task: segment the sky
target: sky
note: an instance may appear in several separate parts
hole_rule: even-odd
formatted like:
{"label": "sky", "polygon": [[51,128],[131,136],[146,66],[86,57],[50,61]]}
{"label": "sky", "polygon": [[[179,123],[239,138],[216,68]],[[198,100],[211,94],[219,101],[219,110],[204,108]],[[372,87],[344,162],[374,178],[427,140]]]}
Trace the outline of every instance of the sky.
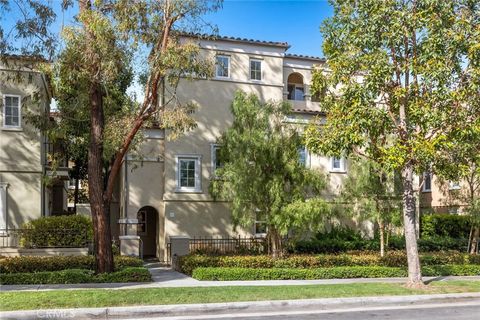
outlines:
{"label": "sky", "polygon": [[[317,56],[323,56],[321,48],[322,38],[319,28],[323,20],[334,13],[326,0],[312,0],[308,1],[300,0],[224,0],[223,8],[216,12],[205,16],[205,20],[217,25],[220,35],[268,41],[275,41],[288,42],[291,46],[289,53]],[[61,9],[61,0],[45,0],[51,4],[57,14],[57,20],[52,28],[60,31],[62,24],[68,25],[73,22],[73,17],[78,11],[76,6],[63,13]],[[8,25],[12,25],[16,19],[15,15],[20,14],[14,5],[11,5],[12,10],[0,18],[0,22],[7,30]]]}

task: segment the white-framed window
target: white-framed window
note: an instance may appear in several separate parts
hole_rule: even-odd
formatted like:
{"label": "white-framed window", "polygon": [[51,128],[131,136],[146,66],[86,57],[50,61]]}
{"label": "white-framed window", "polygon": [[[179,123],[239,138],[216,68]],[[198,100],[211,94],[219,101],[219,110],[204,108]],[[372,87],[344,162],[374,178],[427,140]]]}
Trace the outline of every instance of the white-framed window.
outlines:
{"label": "white-framed window", "polygon": [[216,176],[215,175],[216,170],[222,167],[223,167],[223,162],[221,161],[220,154],[221,145],[217,144],[211,144],[211,160],[212,176]]}
{"label": "white-framed window", "polygon": [[262,80],[262,61],[258,59],[250,59],[250,78],[251,80],[260,81]]}
{"label": "white-framed window", "polygon": [[201,192],[201,156],[197,155],[180,155],[176,157],[176,178],[177,182],[176,191],[179,192]]}
{"label": "white-framed window", "polygon": [[309,169],[310,166],[310,156],[308,151],[306,147],[305,146],[301,146],[298,150],[299,158],[299,162]]}
{"label": "white-framed window", "polygon": [[74,177],[70,177],[68,183],[68,189],[75,189],[76,179]]}
{"label": "white-framed window", "polygon": [[21,128],[21,96],[17,95],[3,95],[3,127],[8,128]]}
{"label": "white-framed window", "polygon": [[265,215],[264,214],[263,215],[261,211],[257,210],[255,214],[254,234],[255,234],[256,237],[262,237],[266,236],[268,230],[267,229],[267,224]]}
{"label": "white-framed window", "polygon": [[423,184],[422,191],[425,192],[431,192],[432,182],[432,177],[431,173],[427,172],[426,171],[423,175]]}
{"label": "white-framed window", "polygon": [[287,85],[288,95],[287,99],[290,100],[301,101],[305,100],[305,96],[304,87],[302,84],[292,84],[290,83]]}
{"label": "white-framed window", "polygon": [[346,159],[343,157],[331,157],[330,160],[330,171],[333,172],[340,172],[345,173],[346,171]]}
{"label": "white-framed window", "polygon": [[216,72],[215,74],[217,78],[229,78],[230,76],[230,56],[224,55],[217,55],[216,58]]}
{"label": "white-framed window", "polygon": [[449,184],[449,189],[452,190],[460,190],[461,188],[460,183],[457,181],[450,181]]}
{"label": "white-framed window", "polygon": [[147,233],[147,211],[145,210],[139,210],[137,214],[138,223],[137,226],[137,235],[146,235]]}

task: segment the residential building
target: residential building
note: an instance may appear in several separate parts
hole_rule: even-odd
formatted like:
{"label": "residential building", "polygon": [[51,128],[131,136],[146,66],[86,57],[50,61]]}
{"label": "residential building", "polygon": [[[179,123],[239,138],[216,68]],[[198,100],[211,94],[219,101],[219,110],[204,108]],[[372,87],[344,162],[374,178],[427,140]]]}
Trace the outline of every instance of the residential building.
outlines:
{"label": "residential building", "polygon": [[34,58],[19,56],[2,56],[0,62],[0,229],[2,236],[6,234],[4,229],[19,228],[25,222],[47,215],[56,214],[63,214],[66,209],[66,196],[64,179],[69,177],[64,160],[52,167],[53,153],[58,154],[59,148],[49,143],[44,135],[32,125],[28,117],[41,116],[48,117],[51,98],[51,91],[48,80],[44,74],[34,68],[35,62],[39,62]]}

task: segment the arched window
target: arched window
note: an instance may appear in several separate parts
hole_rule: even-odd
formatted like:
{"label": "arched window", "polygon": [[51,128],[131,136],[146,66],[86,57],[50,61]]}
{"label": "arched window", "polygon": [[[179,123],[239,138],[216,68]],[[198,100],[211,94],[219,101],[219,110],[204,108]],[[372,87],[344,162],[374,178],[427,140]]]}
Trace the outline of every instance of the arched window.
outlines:
{"label": "arched window", "polygon": [[291,73],[288,77],[287,81],[288,95],[288,100],[292,100],[303,101],[305,92],[304,91],[304,86],[303,77],[301,74],[297,73]]}

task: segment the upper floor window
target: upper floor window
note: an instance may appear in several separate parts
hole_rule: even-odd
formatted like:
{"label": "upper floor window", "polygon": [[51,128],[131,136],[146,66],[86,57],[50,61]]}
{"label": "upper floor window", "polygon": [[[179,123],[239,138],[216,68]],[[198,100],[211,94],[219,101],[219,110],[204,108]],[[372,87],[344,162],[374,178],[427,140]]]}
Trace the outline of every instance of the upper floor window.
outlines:
{"label": "upper floor window", "polygon": [[10,127],[17,128],[21,127],[21,97],[17,95],[4,95],[4,101],[3,106],[4,104],[3,113],[3,127]]}
{"label": "upper floor window", "polygon": [[299,162],[306,167],[309,167],[309,156],[308,151],[305,146],[301,146],[298,150],[299,158]]}
{"label": "upper floor window", "polygon": [[218,169],[223,167],[223,161],[221,160],[220,153],[221,146],[217,144],[212,144],[211,146],[211,150],[212,168],[212,175],[215,175],[215,171]]}
{"label": "upper floor window", "polygon": [[225,55],[217,55],[216,58],[216,77],[223,78],[229,78],[230,76],[230,57]]}
{"label": "upper floor window", "polygon": [[339,157],[332,157],[330,161],[331,163],[331,170],[329,171],[336,172],[346,172],[345,158]]}
{"label": "upper floor window", "polygon": [[304,100],[305,97],[304,86],[303,76],[301,74],[297,73],[293,73],[288,76],[287,83],[288,96],[288,100],[295,100],[300,101]]}
{"label": "upper floor window", "polygon": [[200,156],[176,156],[177,180],[177,187],[176,191],[181,192],[201,192],[201,163]]}
{"label": "upper floor window", "polygon": [[258,81],[262,80],[262,74],[261,65],[262,61],[260,60],[254,59],[250,59],[250,79],[253,80],[258,80]]}
{"label": "upper floor window", "polygon": [[427,172],[426,171],[423,175],[423,192],[429,192],[431,191],[432,183],[432,178],[431,173]]}

